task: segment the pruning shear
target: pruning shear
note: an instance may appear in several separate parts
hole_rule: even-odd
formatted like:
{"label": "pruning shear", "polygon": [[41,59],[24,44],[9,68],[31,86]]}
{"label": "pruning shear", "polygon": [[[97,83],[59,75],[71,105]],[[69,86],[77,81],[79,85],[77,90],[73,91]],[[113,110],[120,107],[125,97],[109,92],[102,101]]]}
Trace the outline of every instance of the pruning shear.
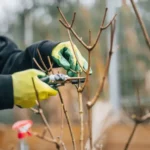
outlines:
{"label": "pruning shear", "polygon": [[40,78],[40,80],[46,83],[52,87],[52,88],[56,88],[60,86],[64,86],[66,82],[67,83],[71,83],[74,84],[83,83],[85,81],[85,77],[69,77],[68,75],[62,74],[54,74],[50,75]]}

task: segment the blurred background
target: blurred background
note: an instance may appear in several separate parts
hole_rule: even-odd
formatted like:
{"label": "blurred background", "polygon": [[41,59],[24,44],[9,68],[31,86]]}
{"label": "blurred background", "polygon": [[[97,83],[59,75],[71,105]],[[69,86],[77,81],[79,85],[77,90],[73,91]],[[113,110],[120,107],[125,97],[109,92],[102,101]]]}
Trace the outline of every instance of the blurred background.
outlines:
{"label": "blurred background", "polygon": [[[92,33],[92,43],[94,43],[101,23],[105,8],[108,7],[108,11],[107,22],[109,22],[114,14],[117,13],[117,21],[115,38],[113,59],[111,65],[109,73],[109,78],[106,82],[103,92],[99,100],[103,100],[105,107],[107,104],[106,110],[101,110],[103,104],[98,103],[93,114],[96,122],[100,119],[99,113],[103,117],[107,109],[113,110],[114,114],[124,111],[127,116],[138,115],[143,115],[149,112],[150,104],[149,100],[150,94],[150,69],[149,71],[150,55],[149,50],[144,39],[141,29],[129,0],[49,0],[7,0],[3,1],[1,0],[0,9],[0,34],[7,36],[15,42],[21,50],[24,50],[33,43],[39,41],[47,39],[54,41],[65,41],[69,40],[66,29],[59,23],[60,15],[57,9],[58,5],[70,22],[74,11],[78,13],[75,21],[74,28],[80,36],[86,42],[88,42],[88,30],[91,29]],[[95,49],[92,53],[92,64],[93,74],[90,78],[90,95],[86,88],[83,94],[85,111],[87,114],[86,105],[87,97],[93,97],[101,79],[104,71],[109,48],[109,29],[107,29],[102,35]],[[78,125],[79,121],[78,106],[76,89],[72,85],[68,85],[61,88],[63,95],[72,123]],[[12,110],[6,110],[0,111],[0,120],[1,124],[11,124],[17,120],[30,118],[39,124],[42,121],[29,110],[24,110],[16,107]],[[61,122],[61,107],[57,96],[48,101],[45,101],[42,105],[50,123],[57,125]],[[150,35],[150,21],[149,17],[150,11],[150,0],[135,0],[136,4]],[[72,35],[73,40],[80,50],[83,55],[87,58],[87,51],[77,41]],[[85,125],[87,125],[87,117],[85,114]],[[136,100],[140,97],[140,101]]]}

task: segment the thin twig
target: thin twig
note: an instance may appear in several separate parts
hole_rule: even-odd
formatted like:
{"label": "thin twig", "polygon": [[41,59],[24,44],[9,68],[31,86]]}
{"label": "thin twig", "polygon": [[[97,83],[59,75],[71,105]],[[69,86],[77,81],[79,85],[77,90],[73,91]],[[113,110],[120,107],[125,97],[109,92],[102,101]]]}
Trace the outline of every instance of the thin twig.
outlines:
{"label": "thin twig", "polygon": [[45,127],[42,133],[43,138],[45,136],[47,132],[47,128]]}
{"label": "thin twig", "polygon": [[63,113],[63,104],[61,102],[61,126],[60,139],[62,139],[63,135],[64,124]]}
{"label": "thin twig", "polygon": [[149,51],[150,49],[150,38],[148,34],[147,30],[143,21],[138,11],[134,2],[134,0],[130,0],[135,13],[137,18],[142,30],[144,37],[148,47],[149,47]]}
{"label": "thin twig", "polygon": [[47,56],[47,57],[50,67],[48,70],[52,72],[52,74],[54,74],[53,69],[53,65],[51,61],[50,56]]}
{"label": "thin twig", "polygon": [[135,123],[133,129],[131,133],[125,146],[124,150],[128,150],[130,144],[136,130],[138,125],[138,123]]}
{"label": "thin twig", "polygon": [[86,72],[86,76],[85,81],[82,87],[81,86],[81,90],[82,92],[87,84],[88,84],[89,80],[89,76],[91,65],[91,51],[88,51],[88,70]]}
{"label": "thin twig", "polygon": [[[98,33],[97,36],[96,40],[92,47],[89,48],[89,50],[93,50],[97,44],[98,41],[100,37],[103,30],[103,28],[105,21],[107,13],[107,9],[108,10],[106,7],[105,12],[103,18],[103,20]],[[113,19],[109,22],[111,23],[107,25],[108,28],[110,24],[111,25],[113,21],[115,18],[114,16]],[[105,27],[104,29],[106,29]]]}
{"label": "thin twig", "polygon": [[[32,78],[33,85],[35,92],[37,100],[36,101],[38,108],[39,113],[48,131],[53,141],[54,140],[55,140],[51,129],[45,116],[41,107],[41,105],[39,99],[38,92],[35,85],[34,78]],[[62,143],[63,143],[63,147],[65,147],[64,144],[61,140],[60,143],[58,143],[56,141],[56,148],[59,150],[60,148],[60,144],[62,145]]]}
{"label": "thin twig", "polygon": [[92,131],[92,109],[88,109],[88,129],[89,133],[90,145],[90,150],[92,150],[93,146],[93,141],[92,134],[93,136]]}
{"label": "thin twig", "polygon": [[103,30],[109,27],[115,19],[117,15],[118,14],[115,14],[111,21],[106,25],[101,27],[102,31]]}
{"label": "thin twig", "polygon": [[46,71],[42,69],[42,68],[36,60],[34,57],[33,60],[37,66],[41,71],[46,72]]}
{"label": "thin twig", "polygon": [[140,97],[139,88],[137,86],[136,90],[137,98],[138,106],[140,110],[140,118],[142,116],[142,112],[141,101]]}
{"label": "thin twig", "polygon": [[[99,31],[97,35],[96,41],[94,42],[93,46],[90,46],[85,43],[82,39],[82,37],[81,39],[73,29],[70,24],[69,24],[67,20],[62,12],[59,7],[57,7],[59,12],[60,12],[60,14],[62,18],[64,21],[64,23],[60,18],[59,20],[62,25],[66,28],[72,32],[72,33],[76,38],[83,46],[84,47],[88,50],[93,50],[95,47],[98,41],[103,30],[109,27],[109,25],[113,24],[111,23],[115,20],[116,14],[111,21],[110,20],[110,24],[109,22],[105,27],[103,27],[106,17],[107,12],[107,8],[106,7],[105,12],[103,18],[102,23],[99,29]],[[75,17],[73,17],[74,19],[72,20],[75,20]],[[74,21],[73,22],[74,24]]]}
{"label": "thin twig", "polygon": [[33,85],[35,92],[37,100],[36,100],[38,107],[39,113],[45,125],[46,126],[49,133],[52,139],[54,139],[54,137],[52,133],[51,129],[48,123],[44,114],[43,113],[43,109],[42,111],[39,99],[38,92],[35,85],[34,78],[32,78]]}
{"label": "thin twig", "polygon": [[40,53],[39,49],[37,49],[38,54],[41,62],[46,71],[47,73],[48,71],[48,69],[45,64]]}
{"label": "thin twig", "polygon": [[35,132],[31,132],[32,134],[33,135],[48,142],[55,144],[57,144],[57,141],[55,139],[51,139],[45,136],[41,135],[40,134]]}
{"label": "thin twig", "polygon": [[76,14],[76,13],[75,11],[73,17],[70,28],[72,28],[75,20]]}
{"label": "thin twig", "polygon": [[88,45],[91,46],[91,30],[89,30],[89,41]]}
{"label": "thin twig", "polygon": [[84,148],[84,117],[83,106],[82,93],[83,92],[78,92],[79,98],[79,107],[80,121],[80,150],[83,150]]}
{"label": "thin twig", "polygon": [[31,110],[36,114],[40,113],[39,112],[38,110],[34,108],[30,108],[30,110]]}
{"label": "thin twig", "polygon": [[99,84],[101,85],[99,86],[97,91],[95,95],[91,101],[87,102],[87,106],[91,108],[96,102],[99,97],[99,96],[101,93],[103,89],[106,77],[108,73],[109,68],[111,60],[111,57],[113,53],[112,49],[113,49],[114,34],[115,32],[115,20],[113,25],[112,23],[111,26],[111,34],[110,38],[111,36],[110,41],[110,47],[109,56],[107,61],[106,66],[102,80],[103,81]]}
{"label": "thin twig", "polygon": [[58,88],[58,92],[62,106],[63,106],[63,110],[66,118],[69,129],[72,141],[73,146],[73,150],[76,150],[76,144],[73,132],[71,123],[69,117],[68,113],[66,109],[65,104],[63,100],[62,96],[59,89]]}
{"label": "thin twig", "polygon": [[78,63],[82,70],[86,73],[86,72],[83,67],[80,63],[80,61],[78,59],[77,55],[75,51],[74,45],[71,37],[70,32],[71,31],[67,30],[70,42],[72,48],[76,59]]}

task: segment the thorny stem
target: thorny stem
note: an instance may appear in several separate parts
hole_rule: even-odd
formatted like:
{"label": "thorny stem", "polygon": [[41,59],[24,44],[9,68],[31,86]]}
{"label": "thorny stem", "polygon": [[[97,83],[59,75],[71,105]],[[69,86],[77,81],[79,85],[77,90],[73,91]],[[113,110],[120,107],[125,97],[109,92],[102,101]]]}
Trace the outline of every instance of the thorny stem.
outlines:
{"label": "thorny stem", "polygon": [[68,113],[65,106],[62,96],[60,92],[60,90],[58,90],[58,92],[62,106],[63,106],[63,110],[66,118],[69,129],[72,141],[73,146],[73,150],[76,150],[76,145],[74,136],[71,123],[69,117]]}
{"label": "thorny stem", "polygon": [[144,37],[148,47],[149,47],[149,51],[150,49],[150,39],[147,31],[143,21],[138,11],[134,2],[134,0],[130,0],[135,13],[141,27]]}
{"label": "thorny stem", "polygon": [[135,123],[132,131],[126,144],[124,150],[128,150],[128,148],[130,144],[136,130],[138,126],[138,123]]}

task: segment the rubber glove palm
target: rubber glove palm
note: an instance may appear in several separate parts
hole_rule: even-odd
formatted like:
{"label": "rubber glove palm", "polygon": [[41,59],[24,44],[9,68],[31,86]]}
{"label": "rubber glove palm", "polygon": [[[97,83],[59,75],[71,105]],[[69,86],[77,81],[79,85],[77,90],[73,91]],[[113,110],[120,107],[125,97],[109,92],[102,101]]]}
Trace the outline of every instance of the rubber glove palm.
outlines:
{"label": "rubber glove palm", "polygon": [[57,91],[53,89],[45,83],[41,81],[38,77],[39,76],[44,76],[46,75],[42,72],[34,69],[30,69],[28,70],[19,72],[12,75],[13,84],[14,104],[24,108],[28,108],[33,107],[36,103],[36,97],[35,90],[33,85],[32,78],[34,79],[35,84],[38,94],[40,102],[41,101],[45,99],[49,98],[49,96],[52,96],[57,94]]}
{"label": "rubber glove palm", "polygon": [[[68,42],[63,42],[57,45],[52,51],[52,57],[54,61],[55,62],[56,62],[58,66],[63,67],[66,71],[67,69],[67,74],[70,76],[74,76],[78,75],[74,72],[82,72],[82,70],[80,66],[80,65],[81,65],[85,71],[86,70],[88,69],[88,64],[84,57],[83,57],[78,49],[74,43],[74,49],[77,57],[80,63],[81,64],[79,65],[74,54],[74,52],[71,45],[70,41],[66,41]],[[90,73],[91,75],[92,71],[90,68]]]}

